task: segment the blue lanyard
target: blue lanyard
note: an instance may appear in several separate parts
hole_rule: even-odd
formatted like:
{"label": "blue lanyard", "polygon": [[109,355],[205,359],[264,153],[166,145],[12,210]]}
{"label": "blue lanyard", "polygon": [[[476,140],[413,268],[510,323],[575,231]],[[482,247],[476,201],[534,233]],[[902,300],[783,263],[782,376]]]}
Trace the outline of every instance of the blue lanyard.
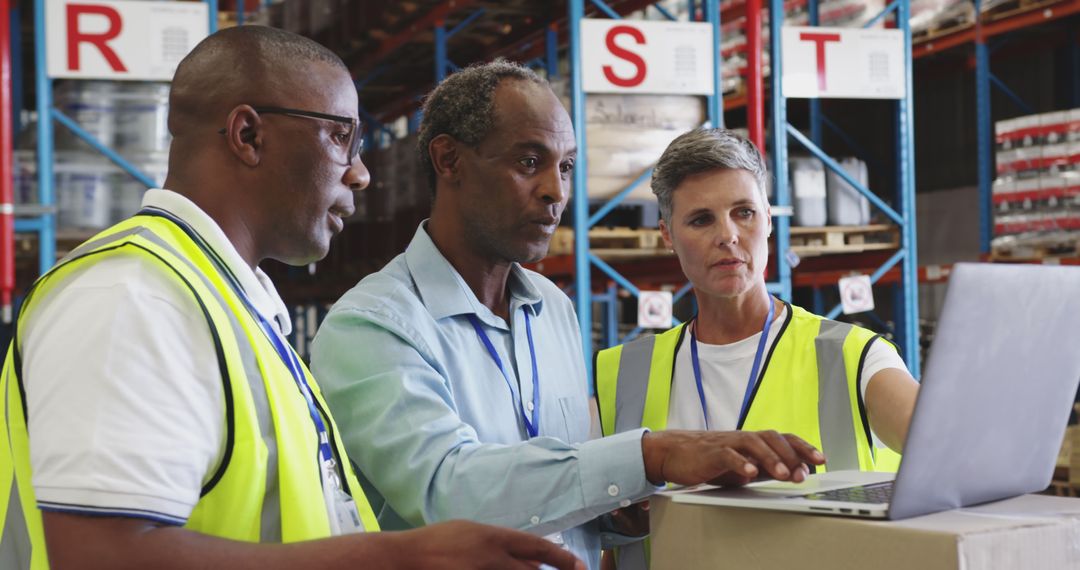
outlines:
{"label": "blue lanyard", "polygon": [[[523,305],[522,309],[524,314],[532,367],[532,381],[533,389],[531,402],[532,406],[531,414],[527,413],[523,405],[523,399],[519,398],[519,407],[527,431],[530,438],[537,437],[539,433],[539,409],[540,405],[539,396],[538,373],[537,361],[528,309]],[[515,392],[502,360],[475,314],[468,314],[468,318],[489,355],[500,371],[505,381],[513,400]]]}
{"label": "blue lanyard", "polygon": [[[770,295],[768,313],[763,326],[752,367],[745,390],[739,418],[737,425],[741,425],[745,419],[758,375],[775,309],[775,302]],[[697,389],[706,425],[706,430],[710,429],[709,419],[703,387],[695,330],[697,325],[696,320],[691,327],[691,355],[694,375]]]}
{"label": "blue lanyard", "polygon": [[336,464],[333,451],[330,445],[328,431],[315,403],[298,358],[293,350],[285,344],[279,333],[270,324],[255,308],[236,278],[225,264],[194,229],[188,224],[167,211],[149,208],[143,211],[152,215],[168,219],[182,229],[198,246],[210,258],[218,265],[230,286],[242,301],[249,312],[259,323],[260,327],[291,374],[308,407],[311,418],[318,434],[320,459],[330,466]]}

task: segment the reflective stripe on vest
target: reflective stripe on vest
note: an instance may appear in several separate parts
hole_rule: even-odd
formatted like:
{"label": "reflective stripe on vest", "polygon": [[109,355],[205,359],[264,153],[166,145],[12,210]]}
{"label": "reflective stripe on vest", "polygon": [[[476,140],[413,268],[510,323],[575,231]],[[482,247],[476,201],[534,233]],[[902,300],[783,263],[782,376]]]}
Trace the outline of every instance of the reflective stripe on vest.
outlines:
{"label": "reflective stripe on vest", "polygon": [[[91,256],[132,255],[159,261],[167,274],[190,292],[208,320],[221,370],[226,408],[226,446],[220,468],[208,482],[185,527],[204,533],[244,541],[289,542],[323,537],[329,534],[329,516],[326,512],[307,407],[300,399],[292,378],[247,311],[210,260],[183,231],[163,218],[138,216],[105,231],[70,254],[33,286],[20,313],[20,319],[29,314],[36,302],[76,267],[91,261]],[[0,437],[0,496],[11,497],[17,490],[20,501],[6,501],[0,515],[0,568],[47,568],[40,515],[29,484],[30,472],[22,382],[17,373],[15,344],[9,351],[0,386],[4,391],[7,428]],[[345,483],[355,500],[365,529],[372,531],[379,529],[340,442],[333,437],[336,428],[331,420],[327,423],[345,475]],[[317,406],[326,411],[320,392],[305,368]],[[247,382],[231,382],[243,376]]]}

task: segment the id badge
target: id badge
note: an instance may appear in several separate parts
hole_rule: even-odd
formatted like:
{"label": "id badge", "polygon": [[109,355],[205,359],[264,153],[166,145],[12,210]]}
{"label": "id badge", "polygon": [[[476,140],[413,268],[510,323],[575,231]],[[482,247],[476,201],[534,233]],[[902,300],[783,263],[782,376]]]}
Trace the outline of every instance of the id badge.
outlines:
{"label": "id badge", "polygon": [[335,536],[339,535],[359,533],[365,530],[359,515],[355,501],[347,494],[343,490],[333,462],[323,462],[323,493],[329,519],[331,534]]}
{"label": "id badge", "polygon": [[350,534],[361,533],[365,531],[357,509],[356,502],[348,495],[339,489],[336,491],[335,506],[335,511],[340,534]]}

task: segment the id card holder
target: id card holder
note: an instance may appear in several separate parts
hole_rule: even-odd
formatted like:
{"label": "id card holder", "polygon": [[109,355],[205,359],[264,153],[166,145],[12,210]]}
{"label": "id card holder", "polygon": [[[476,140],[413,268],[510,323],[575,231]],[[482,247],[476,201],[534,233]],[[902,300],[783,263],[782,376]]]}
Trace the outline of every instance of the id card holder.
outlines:
{"label": "id card holder", "polygon": [[355,501],[342,488],[336,469],[336,463],[332,461],[323,462],[323,492],[332,534],[333,536],[365,532],[359,515]]}
{"label": "id card holder", "polygon": [[357,506],[353,498],[340,489],[336,489],[335,514],[337,518],[340,534],[350,534],[361,533],[365,531],[357,509]]}

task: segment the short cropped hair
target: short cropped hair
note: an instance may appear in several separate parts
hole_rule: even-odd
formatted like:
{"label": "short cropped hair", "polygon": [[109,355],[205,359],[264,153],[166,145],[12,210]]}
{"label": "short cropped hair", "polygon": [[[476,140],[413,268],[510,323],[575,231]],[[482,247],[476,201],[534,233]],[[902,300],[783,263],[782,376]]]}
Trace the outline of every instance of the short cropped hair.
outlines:
{"label": "short cropped hair", "polygon": [[424,102],[417,144],[421,164],[427,176],[431,191],[435,192],[436,174],[429,151],[430,142],[439,135],[446,134],[467,145],[475,147],[492,131],[495,121],[494,97],[497,86],[505,79],[525,81],[547,86],[547,81],[525,66],[501,59],[490,62],[472,65],[449,76],[430,93]]}
{"label": "short cropped hair", "polygon": [[700,127],[683,134],[673,140],[665,150],[654,169],[651,182],[652,191],[657,198],[661,215],[665,221],[670,222],[674,190],[689,176],[713,170],[745,170],[754,176],[764,204],[768,205],[767,188],[768,172],[761,153],[753,143],[732,131],[725,129]]}

